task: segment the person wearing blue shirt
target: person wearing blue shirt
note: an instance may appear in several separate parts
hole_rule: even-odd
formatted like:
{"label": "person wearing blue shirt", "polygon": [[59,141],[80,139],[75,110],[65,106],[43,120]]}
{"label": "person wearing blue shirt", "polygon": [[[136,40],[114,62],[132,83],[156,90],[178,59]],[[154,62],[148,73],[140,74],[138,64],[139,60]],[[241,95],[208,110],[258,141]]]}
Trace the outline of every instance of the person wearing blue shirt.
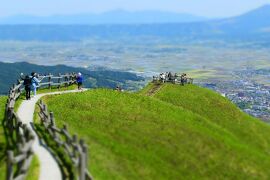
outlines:
{"label": "person wearing blue shirt", "polygon": [[78,90],[82,90],[83,77],[81,73],[79,72],[77,76],[77,80],[76,78],[78,86]]}
{"label": "person wearing blue shirt", "polygon": [[38,80],[37,75],[37,74],[33,72],[32,74],[31,72],[31,77],[32,75],[31,79],[32,87],[31,85],[32,89],[32,90],[34,94],[35,97],[36,95],[36,91],[39,86],[40,80]]}

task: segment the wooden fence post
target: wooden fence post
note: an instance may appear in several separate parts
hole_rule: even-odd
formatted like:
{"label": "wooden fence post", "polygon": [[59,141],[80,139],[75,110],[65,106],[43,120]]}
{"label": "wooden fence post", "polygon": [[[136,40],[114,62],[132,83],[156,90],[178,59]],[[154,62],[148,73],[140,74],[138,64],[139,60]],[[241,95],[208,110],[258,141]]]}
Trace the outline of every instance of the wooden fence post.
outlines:
{"label": "wooden fence post", "polygon": [[60,85],[61,81],[61,74],[59,72],[59,76],[58,83],[59,83],[58,88],[60,91],[61,83]]}
{"label": "wooden fence post", "polygon": [[[20,172],[21,168],[25,162],[26,158],[27,157],[24,158],[17,163],[17,167],[20,173],[22,172]],[[17,144],[19,152],[21,155],[23,153],[24,154],[27,152],[22,152],[22,151],[24,144],[19,143]]]}
{"label": "wooden fence post", "polygon": [[86,168],[86,156],[84,152],[83,153],[84,140],[80,139],[80,144],[81,148],[79,161],[80,166],[79,164],[79,180],[85,180],[86,174],[85,170]]}
{"label": "wooden fence post", "polygon": [[74,71],[72,74],[72,78],[73,82],[74,83],[76,79]]}
{"label": "wooden fence post", "polygon": [[18,123],[15,128],[16,132],[16,137],[18,141],[22,141],[21,137],[19,133],[20,133],[19,130],[20,132],[20,127],[22,124],[22,122],[18,122]]}
{"label": "wooden fence post", "polygon": [[48,81],[49,85],[48,83],[48,87],[51,91],[51,81],[52,77],[51,79],[51,73],[49,73]]}
{"label": "wooden fence post", "polygon": [[[73,144],[77,144],[78,143],[78,139],[76,134],[74,134],[72,138]],[[77,150],[74,146],[73,146],[72,145],[73,149],[72,147],[73,151],[73,155],[75,158]]]}
{"label": "wooden fence post", "polygon": [[53,112],[50,112],[50,123],[52,126],[56,126],[55,125],[54,115]]}
{"label": "wooden fence post", "polygon": [[10,108],[9,109],[9,116],[8,114],[9,117],[8,122],[8,126],[10,134],[13,135],[14,126],[13,117],[14,110]]}
{"label": "wooden fence post", "polygon": [[27,131],[27,125],[25,124],[23,124],[22,127],[24,134],[25,135],[21,137],[21,141],[23,146],[25,144],[27,140],[25,134],[26,136],[25,132]]}
{"label": "wooden fence post", "polygon": [[14,155],[13,151],[9,151],[11,150],[7,151],[7,157],[8,155],[7,160],[7,180],[13,180],[13,174],[14,176],[13,167],[13,163]]}
{"label": "wooden fence post", "polygon": [[80,146],[82,146],[82,152],[84,153],[85,159],[85,170],[84,168],[85,175],[85,179],[88,180],[93,180],[93,178],[91,174],[88,170],[89,167],[90,169],[88,162],[89,154],[87,153],[89,153],[87,145],[84,143]]}
{"label": "wooden fence post", "polygon": [[72,73],[69,73],[69,85],[72,85],[73,83]]}
{"label": "wooden fence post", "polygon": [[7,122],[9,118],[8,119],[9,113],[9,108],[8,110],[9,103],[9,99],[8,98],[6,104],[5,108],[6,106],[5,111],[5,124],[7,124]]}
{"label": "wooden fence post", "polygon": [[65,79],[65,86],[67,89],[68,85],[68,74],[66,72],[65,76],[64,81]]}

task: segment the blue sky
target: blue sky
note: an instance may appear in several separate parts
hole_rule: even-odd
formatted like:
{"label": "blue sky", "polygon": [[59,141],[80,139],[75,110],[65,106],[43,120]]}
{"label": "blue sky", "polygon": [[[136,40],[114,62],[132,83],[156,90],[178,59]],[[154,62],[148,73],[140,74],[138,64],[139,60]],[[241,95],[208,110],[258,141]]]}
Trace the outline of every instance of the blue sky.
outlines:
{"label": "blue sky", "polygon": [[43,16],[71,14],[90,13],[98,13],[117,9],[121,9],[130,11],[147,10],[157,10],[188,13],[208,17],[225,17],[238,15],[250,10],[256,8],[265,4],[270,4],[270,0],[1,0],[0,13],[0,17],[23,14]]}

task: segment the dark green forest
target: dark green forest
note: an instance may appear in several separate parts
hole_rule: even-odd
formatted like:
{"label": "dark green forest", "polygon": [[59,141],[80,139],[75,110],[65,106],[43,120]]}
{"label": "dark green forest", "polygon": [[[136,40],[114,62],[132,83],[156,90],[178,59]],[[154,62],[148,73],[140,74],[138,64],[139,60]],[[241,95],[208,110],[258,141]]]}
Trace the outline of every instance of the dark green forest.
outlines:
{"label": "dark green forest", "polygon": [[63,65],[51,66],[44,66],[32,64],[24,62],[14,63],[6,63],[0,62],[0,94],[7,94],[8,91],[11,85],[16,82],[20,77],[21,73],[27,74],[31,74],[31,72],[36,72],[40,74],[47,74],[51,73],[56,75],[60,73],[81,72],[84,76],[85,81],[84,83],[85,87],[94,88],[102,87],[107,88],[114,88],[119,85],[126,89],[136,89],[136,83],[127,83],[130,82],[136,82],[143,81],[145,78],[140,77],[135,74],[127,72],[118,71],[102,69],[96,70],[90,70],[83,68],[79,68],[71,67]]}

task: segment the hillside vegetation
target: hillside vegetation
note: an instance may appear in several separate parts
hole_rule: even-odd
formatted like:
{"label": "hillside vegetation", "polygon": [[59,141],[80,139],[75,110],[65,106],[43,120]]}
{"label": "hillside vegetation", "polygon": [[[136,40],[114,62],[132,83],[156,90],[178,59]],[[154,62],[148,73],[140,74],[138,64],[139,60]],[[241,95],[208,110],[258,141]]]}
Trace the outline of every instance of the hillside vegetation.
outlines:
{"label": "hillside vegetation", "polygon": [[6,159],[5,155],[6,155],[5,149],[6,151],[6,144],[4,131],[2,122],[4,119],[5,110],[5,106],[7,99],[8,98],[4,96],[0,96],[0,127],[0,173],[0,180],[5,179],[6,165],[5,161]]}
{"label": "hillside vegetation", "polygon": [[98,89],[76,94],[69,94],[45,97],[44,100],[55,114],[57,126],[67,125],[72,133],[76,133],[85,139],[90,148],[90,156],[88,160],[90,164],[90,170],[96,179],[199,179],[203,178],[208,179],[270,179],[268,168],[270,164],[269,150],[270,146],[270,127],[256,119],[244,114],[235,106],[226,99],[211,91],[192,85],[183,86],[166,84],[157,87],[152,84],[137,94],[123,93],[105,89]]}
{"label": "hillside vegetation", "polygon": [[[51,73],[57,76],[59,73],[72,72],[81,72],[84,76],[84,86],[94,88],[101,87],[110,88],[114,88],[118,85],[120,85],[124,88],[133,90],[137,88],[136,82],[139,82],[145,79],[136,75],[137,74],[121,71],[107,70],[105,69],[89,70],[85,68],[79,68],[71,67],[63,65],[51,66],[45,66],[27,63],[28,62],[6,63],[0,62],[0,72],[1,70],[0,79],[0,94],[6,94],[12,84],[16,82],[19,77],[20,73],[29,74],[34,71],[42,74],[46,74]],[[131,82],[133,82],[134,86]]]}

